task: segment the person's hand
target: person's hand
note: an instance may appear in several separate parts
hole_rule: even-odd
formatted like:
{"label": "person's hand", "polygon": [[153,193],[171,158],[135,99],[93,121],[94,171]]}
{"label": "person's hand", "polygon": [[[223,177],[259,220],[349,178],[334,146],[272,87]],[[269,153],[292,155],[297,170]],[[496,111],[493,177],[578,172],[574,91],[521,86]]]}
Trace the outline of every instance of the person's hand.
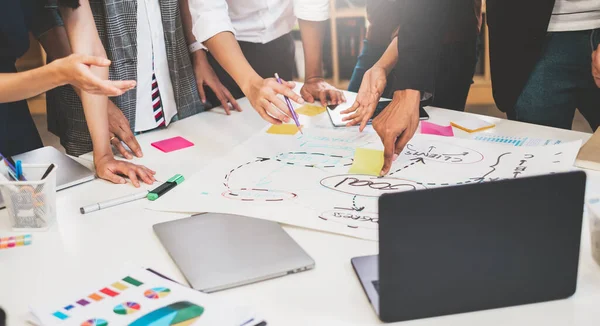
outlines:
{"label": "person's hand", "polygon": [[[230,110],[229,102],[236,111],[241,112],[242,110],[238,103],[226,87],[221,82],[208,61],[206,53],[204,50],[199,50],[193,53],[193,66],[200,97],[203,103],[207,102],[204,86],[208,86],[214,93],[225,110],[227,115],[231,115]],[[216,105],[216,102],[211,104]]]}
{"label": "person's hand", "polygon": [[144,166],[136,165],[129,162],[116,160],[111,154],[108,154],[94,159],[97,174],[99,178],[110,181],[116,184],[125,184],[126,180],[121,176],[123,175],[128,177],[136,188],[140,186],[140,180],[147,184],[153,184],[156,180],[154,177],[155,171],[151,170]]}
{"label": "person's hand", "polygon": [[597,49],[592,53],[592,74],[594,78],[594,80],[598,88],[599,87],[600,89],[600,44]]}
{"label": "person's hand", "polygon": [[[300,93],[304,100],[310,103],[314,103],[316,99],[319,100],[323,106],[327,106],[328,103],[335,105],[340,104],[346,101],[346,99],[342,91],[337,89],[328,83],[321,77],[308,78],[301,89]],[[329,102],[327,100],[329,97]]]}
{"label": "person's hand", "polygon": [[107,67],[111,64],[110,60],[98,57],[79,54],[73,54],[66,57],[53,61],[50,65],[56,69],[57,75],[60,79],[62,85],[66,84],[70,84],[88,93],[109,96],[119,96],[135,87],[136,81],[117,81],[103,80],[97,77],[90,69],[92,66]]}
{"label": "person's hand", "polygon": [[348,121],[347,126],[353,126],[360,123],[360,128],[358,129],[362,132],[373,115],[379,101],[387,84],[387,75],[385,69],[374,66],[365,73],[354,104],[348,109],[341,112],[341,114],[351,114],[343,118],[343,121]]}
{"label": "person's hand", "polygon": [[415,90],[402,90],[394,92],[393,100],[372,122],[373,127],[382,140],[384,147],[384,164],[381,171],[381,176],[386,175],[389,171],[394,160],[395,161],[416,131],[419,121],[420,92]]}
{"label": "person's hand", "polygon": [[279,94],[286,96],[291,100],[299,104],[303,104],[304,100],[297,94],[292,91],[295,86],[295,83],[282,80],[282,84],[279,84],[276,79],[272,78],[264,79],[256,75],[242,90],[254,108],[264,120],[277,125],[290,121],[291,113],[283,99],[276,96]]}
{"label": "person's hand", "polygon": [[142,157],[143,155],[141,148],[130,127],[129,122],[122,112],[110,99],[108,102],[108,112],[109,130],[111,138],[110,142],[121,154],[121,155],[127,159],[132,159],[133,157],[131,153],[123,147],[123,142],[128,146],[136,157]]}

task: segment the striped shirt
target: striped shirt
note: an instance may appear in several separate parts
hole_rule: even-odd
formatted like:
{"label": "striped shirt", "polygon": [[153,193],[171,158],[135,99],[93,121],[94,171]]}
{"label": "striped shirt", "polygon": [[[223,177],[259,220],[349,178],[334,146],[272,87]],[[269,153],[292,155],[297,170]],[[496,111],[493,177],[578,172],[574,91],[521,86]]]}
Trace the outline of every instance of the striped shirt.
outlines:
{"label": "striped shirt", "polygon": [[[109,77],[113,80],[137,80],[137,0],[89,0],[100,38],[112,63],[109,69]],[[195,78],[182,26],[178,0],[159,0],[160,6],[169,72],[177,108],[177,118],[182,119],[203,111],[204,107],[199,97]],[[92,144],[81,103],[78,97],[70,86],[63,86],[47,93],[48,126],[50,131],[59,136],[68,154],[77,156],[92,150]],[[122,111],[129,122],[131,130],[135,130],[136,122],[136,104],[137,88],[111,99]]]}

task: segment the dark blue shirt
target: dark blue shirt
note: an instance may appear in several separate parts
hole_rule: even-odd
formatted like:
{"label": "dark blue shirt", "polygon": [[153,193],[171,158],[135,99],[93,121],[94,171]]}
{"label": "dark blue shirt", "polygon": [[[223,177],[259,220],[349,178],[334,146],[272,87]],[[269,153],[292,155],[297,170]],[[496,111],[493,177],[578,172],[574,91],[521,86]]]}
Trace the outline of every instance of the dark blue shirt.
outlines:
{"label": "dark blue shirt", "polygon": [[[45,8],[45,0],[3,0],[0,9],[0,73],[16,73],[15,63],[18,58],[25,54],[29,47],[29,32],[32,31],[36,35],[41,35],[55,26],[56,11],[53,12]],[[32,150],[42,146],[41,140],[29,111],[26,101],[18,101],[11,103],[0,103],[0,153],[10,156]]]}

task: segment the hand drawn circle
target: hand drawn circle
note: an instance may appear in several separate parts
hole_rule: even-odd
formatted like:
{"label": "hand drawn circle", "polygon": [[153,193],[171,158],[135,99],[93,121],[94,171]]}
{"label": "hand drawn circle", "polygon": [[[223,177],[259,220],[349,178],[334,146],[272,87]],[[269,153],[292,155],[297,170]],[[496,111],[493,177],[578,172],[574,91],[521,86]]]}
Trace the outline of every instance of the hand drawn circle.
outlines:
{"label": "hand drawn circle", "polygon": [[242,188],[240,189],[233,189],[223,192],[222,196],[229,199],[244,201],[257,201],[274,202],[288,200],[296,198],[297,194],[285,191],[267,189],[251,188]]}
{"label": "hand drawn circle", "polygon": [[425,186],[413,181],[391,177],[376,177],[368,175],[347,174],[345,175],[337,175],[328,177],[321,180],[320,184],[325,187],[332,190],[352,195],[367,197],[378,197],[384,193],[410,191],[420,189],[425,189]]}
{"label": "hand drawn circle", "polygon": [[287,153],[281,153],[275,156],[275,160],[284,164],[297,166],[330,168],[342,166],[351,166],[353,162],[353,158],[336,155],[312,152],[289,152]]}

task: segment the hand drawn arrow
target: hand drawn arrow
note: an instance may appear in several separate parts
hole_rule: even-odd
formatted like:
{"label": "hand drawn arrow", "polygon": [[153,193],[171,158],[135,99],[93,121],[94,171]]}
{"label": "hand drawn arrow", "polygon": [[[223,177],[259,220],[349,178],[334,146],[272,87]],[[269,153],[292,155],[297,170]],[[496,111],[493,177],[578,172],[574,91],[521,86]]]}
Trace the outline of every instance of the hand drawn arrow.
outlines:
{"label": "hand drawn arrow", "polygon": [[417,158],[415,158],[411,159],[412,163],[410,163],[403,167],[391,173],[388,174],[391,175],[392,175],[403,170],[408,168],[409,167],[419,163],[425,164],[425,162],[423,158],[421,157]]}

